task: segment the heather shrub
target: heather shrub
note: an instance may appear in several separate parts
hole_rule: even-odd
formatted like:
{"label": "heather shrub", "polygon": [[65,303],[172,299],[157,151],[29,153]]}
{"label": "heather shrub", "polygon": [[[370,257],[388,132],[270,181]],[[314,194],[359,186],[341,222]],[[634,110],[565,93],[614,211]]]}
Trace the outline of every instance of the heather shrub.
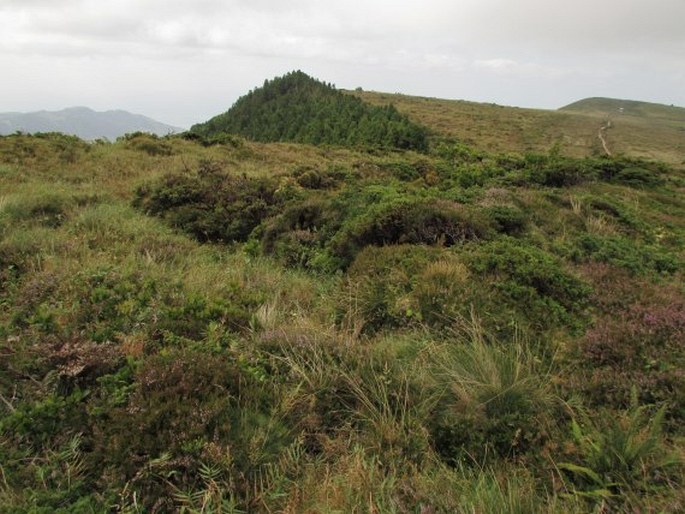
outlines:
{"label": "heather shrub", "polygon": [[684,360],[682,343],[685,339],[685,301],[681,292],[672,287],[651,284],[643,279],[637,280],[605,265],[594,271],[593,278],[598,283],[593,304],[601,306],[603,312],[583,337],[575,341],[569,356],[573,364],[565,378],[566,387],[575,391],[581,391],[589,405],[626,408],[630,405],[631,391],[635,388],[639,402],[645,404],[663,404],[667,406],[667,425],[685,420],[685,374],[683,370]]}
{"label": "heather shrub", "polygon": [[657,171],[638,166],[629,166],[624,168],[612,177],[613,181],[636,187],[652,187],[660,185],[664,183],[664,180]]}
{"label": "heather shrub", "polygon": [[[109,463],[120,473],[119,480],[131,480],[138,491],[146,491],[147,502],[168,494],[170,485],[181,488],[191,486],[200,479],[198,469],[202,462],[218,466],[232,476],[235,495],[244,497],[249,491],[248,486],[268,463],[274,462],[292,441],[291,430],[272,414],[275,398],[251,370],[225,355],[214,355],[204,352],[182,350],[148,358],[136,372],[134,384],[125,406],[113,409],[113,417],[98,428],[97,449],[109,456]],[[141,473],[150,461],[168,455],[168,464],[178,471],[161,483]]]}
{"label": "heather shrub", "polygon": [[210,327],[215,323],[227,330],[237,332],[248,328],[252,317],[252,313],[262,299],[257,295],[241,291],[237,286],[232,288],[227,288],[222,291],[222,296],[213,298],[197,293],[186,293],[180,300],[174,301],[173,297],[167,300],[166,306],[161,310],[153,335],[162,343],[178,343],[190,341],[199,341],[207,337]]}
{"label": "heather shrub", "polygon": [[24,445],[28,448],[45,448],[64,440],[65,435],[78,433],[87,429],[88,415],[85,406],[84,400],[89,394],[87,390],[77,389],[65,395],[58,392],[50,392],[39,398],[28,398],[19,408],[4,415],[0,419],[0,433],[12,440],[17,444]]}
{"label": "heather shrub", "polygon": [[637,159],[613,158],[592,158],[574,159],[554,155],[532,154],[528,153],[524,157],[524,165],[515,165],[511,174],[507,176],[506,180],[521,185],[531,184],[559,188],[571,187],[590,182],[603,181],[619,183],[635,187],[655,186],[665,183],[661,177],[664,171],[661,164]]}
{"label": "heather shrub", "polygon": [[333,168],[325,170],[320,170],[304,166],[302,167],[297,167],[292,173],[298,184],[304,188],[313,190],[322,189],[329,189],[337,185],[344,174],[344,171],[341,175],[340,171]]}
{"label": "heather shrub", "polygon": [[561,250],[576,262],[585,262],[592,261],[619,266],[627,269],[635,273],[675,273],[681,266],[681,260],[677,254],[660,245],[652,244],[641,244],[624,236],[609,236],[603,237],[596,235],[585,233],[580,235],[573,246],[568,246]]}
{"label": "heather shrub", "polygon": [[204,163],[196,175],[178,174],[167,175],[160,183],[144,186],[138,189],[135,205],[150,214],[161,216],[173,225],[181,228],[202,241],[216,241],[223,242],[246,241],[253,229],[259,225],[262,220],[275,213],[280,202],[276,194],[277,182],[271,178],[251,178],[224,173],[219,169]]}
{"label": "heather shrub", "polygon": [[33,138],[49,143],[52,151],[56,153],[62,163],[71,163],[75,162],[86,153],[90,150],[89,144],[76,136],[66,134],[59,132],[47,132],[34,134]]}
{"label": "heather shrub", "polygon": [[522,234],[525,230],[528,223],[528,219],[525,213],[520,209],[516,207],[507,205],[493,205],[484,209],[484,211],[494,222],[495,229],[501,233],[514,236]]}
{"label": "heather shrub", "polygon": [[489,237],[491,230],[489,220],[478,212],[465,206],[446,201],[415,201],[402,200],[395,202],[382,204],[347,222],[333,239],[330,244],[332,254],[338,258],[345,268],[361,249],[367,246],[380,246],[402,244],[418,244],[448,246]]}
{"label": "heather shrub", "polygon": [[329,202],[323,199],[311,198],[295,204],[285,209],[283,213],[264,222],[255,233],[255,237],[260,239],[263,252],[276,257],[288,266],[314,267],[330,226],[336,223],[335,214],[329,207]]}
{"label": "heather shrub", "polygon": [[473,272],[494,280],[493,286],[504,301],[520,313],[524,313],[527,321],[536,325],[549,326],[560,323],[573,325],[581,318],[588,305],[588,296],[591,291],[590,287],[579,278],[565,270],[557,258],[534,246],[506,238],[479,245],[465,257],[469,266]]}
{"label": "heather shrub", "polygon": [[90,150],[90,145],[78,137],[56,132],[47,132],[30,135],[19,133],[10,135],[0,136],[0,161],[24,165],[29,165],[38,162],[49,162],[55,165],[67,165],[75,163],[84,157]]}
{"label": "heather shrub", "polygon": [[361,320],[364,332],[371,333],[384,329],[401,326],[420,319],[420,312],[416,307],[412,292],[420,275],[420,271],[439,256],[440,252],[439,248],[411,245],[396,245],[383,247],[367,247],[358,254],[348,271],[348,277],[339,299],[339,317],[344,320],[354,316]]}
{"label": "heather shrub", "polygon": [[272,244],[270,253],[286,266],[306,268],[326,268],[325,261],[320,261],[320,236],[315,232],[308,230],[295,229],[290,230],[279,236],[277,240]]}
{"label": "heather shrub", "polygon": [[269,221],[263,230],[262,239],[262,244],[267,252],[271,251],[275,240],[281,233],[293,230],[306,230],[314,232],[321,232],[329,221],[329,215],[327,211],[329,210],[328,202],[324,200],[316,198],[312,198],[289,207],[285,209],[283,213]]}
{"label": "heather shrub", "polygon": [[552,187],[568,187],[591,181],[596,180],[598,176],[597,170],[582,161],[570,160],[552,160],[541,165],[530,168],[527,173],[527,178],[532,183]]}
{"label": "heather shrub", "polygon": [[[205,438],[207,434],[226,435],[225,431],[231,429],[228,420],[233,414],[239,393],[240,371],[227,359],[204,353],[194,352],[172,351],[167,354],[148,358],[135,374],[134,386],[129,395],[126,405],[120,409],[120,418],[105,429],[112,434],[106,439],[107,444],[119,446],[119,451],[112,452],[113,455],[134,455],[155,457],[166,451],[181,452],[183,445],[197,437]],[[128,468],[135,465],[136,461],[118,463]],[[129,429],[136,437],[128,436]],[[122,451],[125,447],[136,451]]]}
{"label": "heather shrub", "polygon": [[87,390],[96,386],[98,381],[101,377],[117,371],[124,363],[124,356],[119,346],[112,342],[99,343],[75,338],[67,341],[50,344],[44,344],[45,359],[42,363],[47,369],[54,371],[55,389],[64,396],[76,390]]}
{"label": "heather shrub", "polygon": [[173,154],[173,147],[166,141],[155,134],[139,132],[134,132],[118,138],[118,141],[122,141],[125,143],[125,147],[134,150],[144,152],[151,156],[168,156]]}
{"label": "heather shrub", "polygon": [[146,321],[151,314],[151,309],[158,294],[158,284],[153,280],[138,274],[127,274],[115,269],[104,269],[85,270],[74,278],[75,286],[83,295],[79,300],[78,307],[71,315],[72,319],[71,324],[79,329],[90,339],[100,342],[116,339],[119,334],[131,332],[139,323]]}
{"label": "heather shrub", "polygon": [[489,162],[480,162],[476,163],[462,163],[442,174],[449,177],[447,181],[452,187],[468,189],[471,188],[477,189],[497,180],[506,174],[506,171]]}
{"label": "heather shrub", "polygon": [[416,166],[404,161],[398,161],[394,162],[391,162],[384,164],[383,168],[389,170],[396,179],[407,182],[415,180],[421,177],[422,175],[420,171]]}

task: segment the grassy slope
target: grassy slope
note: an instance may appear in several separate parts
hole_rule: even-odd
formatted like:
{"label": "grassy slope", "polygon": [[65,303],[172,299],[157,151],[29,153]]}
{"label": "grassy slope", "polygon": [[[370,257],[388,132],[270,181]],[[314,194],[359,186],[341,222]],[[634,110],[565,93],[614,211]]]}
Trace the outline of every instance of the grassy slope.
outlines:
{"label": "grassy slope", "polygon": [[676,106],[630,100],[626,100],[596,97],[580,100],[559,109],[565,111],[600,114],[625,114],[623,115],[645,118],[655,118],[665,120],[669,120],[681,124],[685,123],[685,108]]}
{"label": "grassy slope", "polygon": [[[669,412],[666,438],[648,432],[651,409],[643,418],[626,408],[627,384],[635,383],[661,402],[682,368],[682,273],[656,270],[663,256],[682,261],[685,235],[682,175],[675,173],[658,187],[634,187],[618,182],[590,181],[562,187],[541,187],[516,174],[512,183],[487,175],[500,165],[527,166],[522,159],[499,164],[495,157],[463,154],[368,153],[303,145],[247,143],[206,148],[181,140],[136,140],[89,146],[71,140],[52,142],[23,136],[0,139],[0,394],[0,503],[10,511],[112,508],[134,512],[182,507],[294,512],[582,512],[605,507],[676,511],[683,501],[681,469],[661,465],[666,453],[682,451],[682,426],[672,424],[679,414]],[[421,245],[370,247],[360,252],[346,273],[326,273],[285,266],[277,257],[255,255],[254,248],[203,244],[132,207],[138,185],[156,183],[167,174],[194,175],[209,162],[238,177],[278,176],[280,188],[310,201],[352,190],[351,204],[361,212],[341,232],[355,236],[381,208],[436,199],[477,225],[495,212],[514,222],[514,240],[496,232],[449,248]],[[345,171],[350,178],[327,192],[300,186],[302,172]],[[549,320],[568,296],[589,302],[589,313],[571,306],[559,325]],[[616,463],[614,444],[622,456],[638,455],[630,464]],[[571,436],[571,416],[582,425],[582,436]],[[587,468],[560,471],[562,461]],[[594,287],[589,299],[577,279]],[[356,206],[357,194],[374,200]],[[303,235],[299,226],[283,239]],[[443,116],[439,108],[423,116]]]}
{"label": "grassy slope", "polygon": [[656,104],[637,103],[637,107],[628,101],[626,113],[619,115],[614,101],[573,104],[559,111],[528,109],[454,100],[446,100],[371,92],[354,92],[366,101],[379,105],[392,102],[399,110],[443,136],[455,137],[482,150],[500,152],[547,152],[557,143],[563,154],[578,157],[602,154],[602,148],[597,136],[598,130],[610,118],[613,126],[606,135],[611,151],[615,154],[653,159],[680,165],[685,161],[685,123],[681,108],[673,108]]}

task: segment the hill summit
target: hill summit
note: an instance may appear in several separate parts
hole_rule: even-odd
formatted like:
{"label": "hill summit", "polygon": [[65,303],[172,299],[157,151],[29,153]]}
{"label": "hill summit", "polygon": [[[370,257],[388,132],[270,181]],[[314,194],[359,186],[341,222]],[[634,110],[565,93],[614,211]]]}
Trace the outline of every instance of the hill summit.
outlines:
{"label": "hill summit", "polygon": [[656,118],[680,122],[685,122],[685,108],[673,105],[669,105],[640,101],[595,97],[583,99],[565,106],[560,109],[562,111],[572,111],[584,113],[620,114],[644,118]]}
{"label": "hill summit", "polygon": [[241,135],[251,140],[267,142],[285,141],[314,144],[329,144],[345,146],[365,146],[423,151],[427,150],[427,129],[411,121],[390,105],[374,106],[367,104],[360,99],[343,93],[330,84],[315,79],[300,71],[293,71],[283,76],[265,81],[263,87],[255,89],[237,100],[228,111],[191,128],[190,133],[205,138],[214,138],[224,133]]}

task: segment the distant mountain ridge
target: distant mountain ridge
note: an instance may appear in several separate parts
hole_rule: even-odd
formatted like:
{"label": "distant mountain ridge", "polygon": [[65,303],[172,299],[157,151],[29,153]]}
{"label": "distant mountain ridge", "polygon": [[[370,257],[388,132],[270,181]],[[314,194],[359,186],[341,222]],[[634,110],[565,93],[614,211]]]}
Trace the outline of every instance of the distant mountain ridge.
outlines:
{"label": "distant mountain ridge", "polygon": [[102,138],[113,140],[127,133],[139,131],[152,133],[159,135],[182,132],[182,128],[171,126],[142,115],[132,113],[122,110],[112,110],[101,112],[96,111],[87,107],[72,107],[57,111],[40,111],[27,113],[9,112],[0,114],[0,135],[12,134],[18,131],[29,133],[44,132],[61,132],[66,134],[75,135],[86,140]]}

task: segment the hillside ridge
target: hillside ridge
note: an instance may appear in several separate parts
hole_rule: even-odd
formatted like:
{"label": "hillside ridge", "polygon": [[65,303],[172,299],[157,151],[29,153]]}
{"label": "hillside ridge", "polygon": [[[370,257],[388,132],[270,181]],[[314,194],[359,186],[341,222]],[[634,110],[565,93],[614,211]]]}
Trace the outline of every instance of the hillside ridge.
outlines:
{"label": "hillside ridge", "polygon": [[641,117],[656,118],[661,118],[673,120],[677,120],[685,122],[685,108],[680,106],[626,99],[620,99],[604,97],[591,97],[579,100],[560,108],[559,111],[590,112],[604,112],[616,114],[622,114]]}
{"label": "hillside ridge", "polygon": [[597,133],[599,127],[605,124],[613,108],[611,129],[608,133],[612,154],[661,161],[677,165],[685,164],[685,116],[680,116],[684,108],[632,101],[643,109],[634,115],[627,105],[621,115],[613,102],[609,108],[604,104],[592,109],[588,107],[588,99],[573,103],[558,110],[552,110],[516,107],[462,100],[454,100],[357,90],[345,92],[374,105],[392,104],[400,113],[427,127],[439,137],[455,138],[482,151],[508,153],[548,152],[553,149],[571,157],[582,157],[606,155]]}

